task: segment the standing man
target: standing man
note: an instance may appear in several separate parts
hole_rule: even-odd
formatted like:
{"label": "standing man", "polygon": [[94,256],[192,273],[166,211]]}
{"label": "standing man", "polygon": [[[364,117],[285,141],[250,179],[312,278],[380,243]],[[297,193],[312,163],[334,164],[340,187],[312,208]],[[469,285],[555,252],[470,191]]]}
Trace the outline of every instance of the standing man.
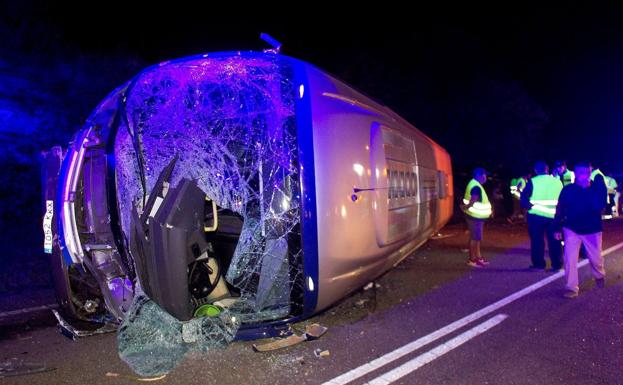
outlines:
{"label": "standing man", "polygon": [[[604,186],[607,190],[605,175],[600,169],[598,166],[593,166],[595,167],[591,167],[592,171],[590,175],[590,179],[591,185],[594,184],[603,183]],[[602,219],[605,219],[605,210],[603,210],[602,215]],[[608,194],[606,194],[606,204],[608,204]]]}
{"label": "standing man", "polygon": [[605,181],[607,189],[608,199],[608,203],[606,207],[605,213],[607,220],[614,216],[618,216],[618,198],[616,197],[618,184],[617,185],[616,179],[612,177],[612,173],[607,172],[605,176]]}
{"label": "standing man", "polygon": [[568,170],[567,166],[565,161],[556,161],[555,164],[556,171],[555,174],[559,176],[563,185],[563,187],[572,183],[573,185],[575,176],[573,171]]}
{"label": "standing man", "polygon": [[523,210],[520,204],[521,194],[527,183],[528,176],[522,176],[511,180],[511,185],[510,190],[513,200],[513,211],[511,216],[506,220],[510,223],[513,224],[520,219],[523,223],[525,221],[524,214]]}
{"label": "standing man", "polygon": [[559,160],[554,163],[553,171],[552,169],[551,175],[561,180],[562,183],[562,174],[560,171],[561,169]]}
{"label": "standing man", "polygon": [[607,192],[605,184],[597,181],[590,182],[591,168],[589,163],[580,163],[575,166],[575,183],[564,187],[561,193],[556,212],[556,224],[562,228],[562,235],[559,229],[556,236],[559,240],[564,236],[565,243],[564,252],[564,260],[566,284],[566,291],[563,295],[567,298],[576,298],[579,292],[579,284],[577,267],[580,245],[584,244],[591,267],[592,272],[598,287],[604,287],[605,270],[603,257],[601,253],[602,241],[602,229],[601,212],[605,205],[605,199]]}
{"label": "standing man", "polygon": [[591,184],[595,182],[600,182],[605,184],[605,174],[600,170],[598,166],[593,167],[595,168],[591,168],[590,180]]}
{"label": "standing man", "polygon": [[481,254],[480,245],[482,239],[484,223],[492,214],[492,208],[487,195],[482,185],[487,181],[487,172],[482,168],[475,168],[473,171],[473,177],[466,186],[463,202],[461,207],[464,212],[469,231],[469,254],[468,265],[475,267],[485,267],[489,262],[484,259]]}
{"label": "standing man", "polygon": [[550,261],[551,261],[551,271],[556,271],[562,269],[562,247],[560,241],[556,239],[555,234],[556,230],[554,219],[558,198],[563,187],[561,180],[548,174],[548,166],[543,162],[540,161],[535,163],[534,170],[536,174],[527,184],[521,196],[521,203],[524,208],[529,209],[528,214],[528,228],[531,244],[531,269],[545,270],[546,264],[544,257],[545,247],[544,237],[546,236],[548,244]]}

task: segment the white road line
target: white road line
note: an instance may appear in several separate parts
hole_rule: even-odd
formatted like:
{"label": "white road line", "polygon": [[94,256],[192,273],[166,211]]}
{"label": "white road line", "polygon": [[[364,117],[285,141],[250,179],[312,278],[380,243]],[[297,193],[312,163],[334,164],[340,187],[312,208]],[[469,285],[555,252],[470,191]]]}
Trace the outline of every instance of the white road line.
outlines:
{"label": "white road line", "polygon": [[22,314],[26,314],[39,311],[46,310],[54,309],[58,308],[58,304],[49,304],[45,305],[35,307],[27,308],[26,308],[10,311],[0,313],[0,318],[4,318],[8,317]]}
{"label": "white road line", "polygon": [[387,385],[407,375],[428,363],[458,347],[468,341],[492,328],[500,323],[509,316],[505,314],[499,314],[494,317],[459,335],[431,350],[418,356],[411,360],[368,382],[369,385]]}
{"label": "white road line", "polygon": [[[623,247],[623,242],[620,243],[615,245],[607,249],[602,251],[602,254],[604,257],[617,250]],[[587,263],[586,261],[585,265]]]}
{"label": "white road line", "polygon": [[[471,314],[451,323],[440,329],[405,345],[380,357],[347,372],[324,383],[321,385],[339,385],[346,384],[369,373],[426,345],[455,331],[472,322],[487,315],[512,302],[556,280],[565,274],[561,271],[531,285]],[[605,256],[623,247],[623,242],[622,242],[603,251],[601,255]],[[588,260],[583,260],[577,267],[582,267],[588,264]]]}

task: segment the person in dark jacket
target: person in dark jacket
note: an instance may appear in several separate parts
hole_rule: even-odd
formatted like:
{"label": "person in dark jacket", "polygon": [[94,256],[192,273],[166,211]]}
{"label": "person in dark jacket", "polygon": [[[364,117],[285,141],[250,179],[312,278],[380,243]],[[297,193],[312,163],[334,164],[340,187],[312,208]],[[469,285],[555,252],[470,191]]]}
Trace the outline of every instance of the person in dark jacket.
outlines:
{"label": "person in dark jacket", "polygon": [[606,203],[607,190],[600,174],[591,183],[591,167],[589,163],[580,163],[575,166],[575,183],[565,186],[561,192],[556,210],[555,220],[559,230],[556,234],[557,239],[564,239],[564,251],[563,255],[566,281],[564,297],[569,298],[576,298],[579,292],[579,285],[577,265],[580,246],[584,244],[597,287],[603,287],[605,275],[604,261],[601,250],[602,246],[602,224],[601,213]]}

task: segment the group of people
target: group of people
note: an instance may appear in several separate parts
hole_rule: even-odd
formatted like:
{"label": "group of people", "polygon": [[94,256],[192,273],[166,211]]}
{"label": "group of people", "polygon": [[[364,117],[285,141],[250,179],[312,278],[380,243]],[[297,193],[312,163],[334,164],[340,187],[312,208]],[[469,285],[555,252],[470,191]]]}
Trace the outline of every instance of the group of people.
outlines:
{"label": "group of people", "polygon": [[[620,208],[621,186],[619,186],[615,178],[608,172],[603,172],[598,168],[593,167],[591,179],[598,174],[602,176],[607,188],[607,203],[602,215],[602,219],[609,219],[621,215]],[[525,222],[527,218],[525,210],[521,204],[521,193],[526,186],[528,182],[534,174],[530,173],[510,180],[510,194],[513,198],[513,213],[506,219],[510,223]],[[551,173],[551,175],[561,180],[563,186],[574,183],[575,175],[574,171],[568,169],[565,161],[556,161]]]}
{"label": "group of people", "polygon": [[[603,287],[605,274],[604,261],[601,251],[602,241],[602,212],[613,198],[605,175],[597,168],[593,170],[589,163],[577,163],[573,171],[567,170],[565,162],[557,162],[551,175],[547,164],[539,161],[534,164],[534,176],[518,178],[515,190],[511,187],[511,192],[516,199],[518,205],[525,210],[531,244],[531,269],[556,272],[564,268],[566,280],[565,298],[573,298],[578,295],[579,287],[577,265],[581,246],[583,245],[590,263],[597,287]],[[487,179],[487,173],[482,167],[473,170],[473,177],[467,184],[461,207],[464,212],[469,231],[469,252],[468,265],[475,267],[485,267],[489,262],[481,255],[480,244],[482,239],[484,222],[492,215],[492,207],[483,185]],[[550,268],[546,270],[545,251],[545,239],[547,239],[550,263]]]}

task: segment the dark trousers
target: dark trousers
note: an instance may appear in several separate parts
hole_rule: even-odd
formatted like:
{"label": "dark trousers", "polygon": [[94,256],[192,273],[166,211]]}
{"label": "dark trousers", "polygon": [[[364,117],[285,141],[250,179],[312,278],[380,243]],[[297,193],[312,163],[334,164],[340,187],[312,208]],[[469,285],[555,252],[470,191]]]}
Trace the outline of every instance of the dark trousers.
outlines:
{"label": "dark trousers", "polygon": [[546,265],[544,257],[545,242],[544,239],[547,238],[550,259],[552,269],[560,269],[562,266],[561,254],[562,256],[562,249],[560,241],[556,240],[554,236],[555,231],[554,220],[541,216],[532,214],[528,214],[528,229],[531,242],[531,258],[533,266],[539,268],[545,268]]}

